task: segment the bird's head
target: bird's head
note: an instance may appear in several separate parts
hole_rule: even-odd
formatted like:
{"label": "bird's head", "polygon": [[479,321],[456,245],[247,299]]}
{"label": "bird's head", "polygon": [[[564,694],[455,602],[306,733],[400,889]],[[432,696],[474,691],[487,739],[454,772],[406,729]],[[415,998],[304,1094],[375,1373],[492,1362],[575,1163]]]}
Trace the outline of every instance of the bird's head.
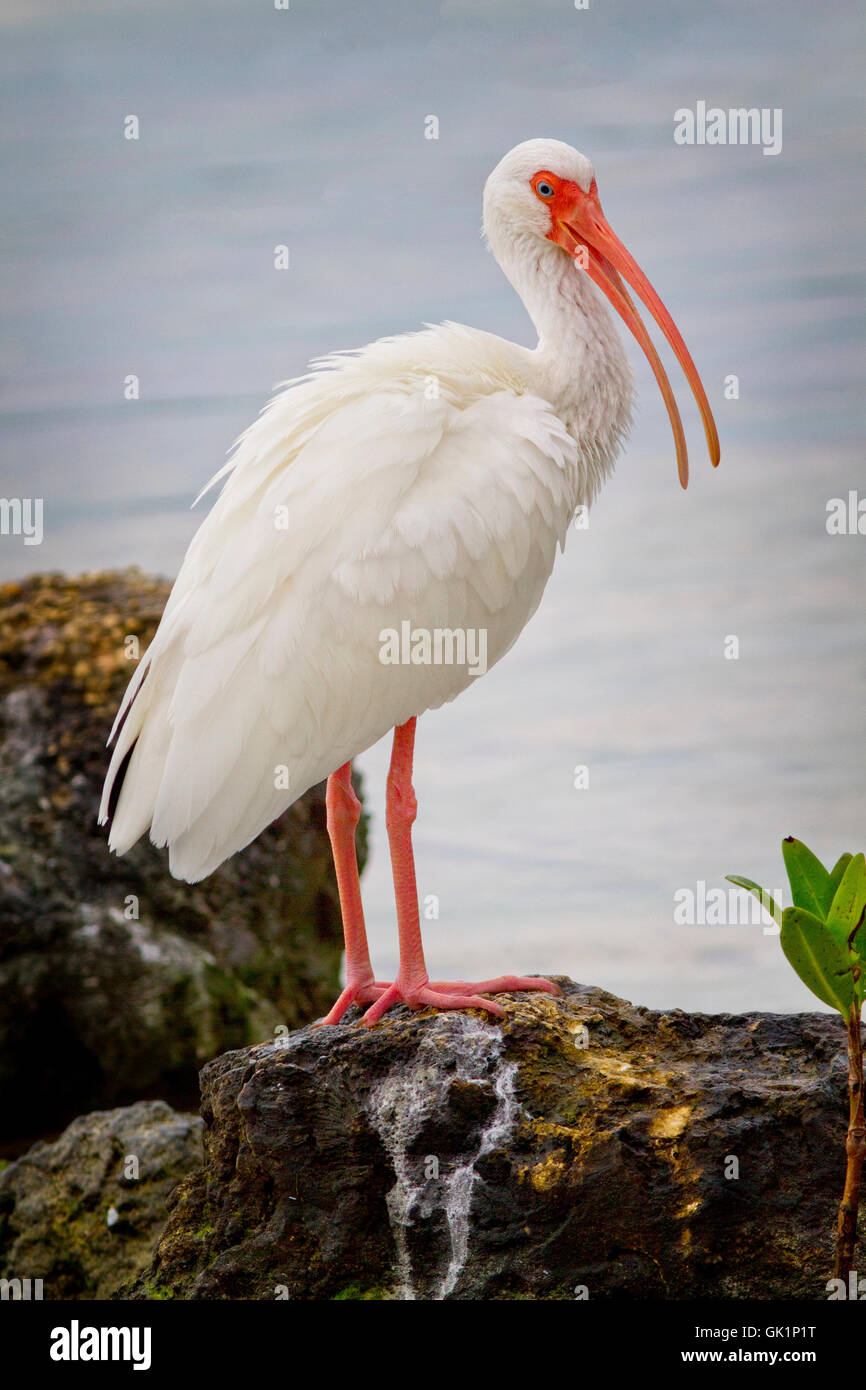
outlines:
{"label": "bird's head", "polygon": [[507,153],[488,178],[484,192],[484,228],[492,246],[509,237],[513,242],[553,244],[574,263],[575,274],[587,274],[608,299],[645,352],[664,398],[675,438],[679,478],[684,488],[688,480],[688,460],[683,428],[669,379],[626,287],[627,283],[648,309],[676,355],[696,399],[704,425],[711,462],[717,466],[720,454],[718,434],[699,374],[671,316],[643,272],[613,232],[602,211],[593,166],[585,156],[567,144],[555,140],[539,139],[524,142]]}

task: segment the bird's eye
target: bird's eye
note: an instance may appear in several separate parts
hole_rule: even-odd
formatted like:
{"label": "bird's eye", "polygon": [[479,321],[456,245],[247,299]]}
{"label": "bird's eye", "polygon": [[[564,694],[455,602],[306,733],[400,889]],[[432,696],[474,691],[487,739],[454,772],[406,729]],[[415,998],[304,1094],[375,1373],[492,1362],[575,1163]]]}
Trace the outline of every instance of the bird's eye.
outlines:
{"label": "bird's eye", "polygon": [[536,185],[536,191],[538,196],[544,199],[548,199],[552,198],[554,194],[554,190],[551,184],[544,180],[540,180]]}

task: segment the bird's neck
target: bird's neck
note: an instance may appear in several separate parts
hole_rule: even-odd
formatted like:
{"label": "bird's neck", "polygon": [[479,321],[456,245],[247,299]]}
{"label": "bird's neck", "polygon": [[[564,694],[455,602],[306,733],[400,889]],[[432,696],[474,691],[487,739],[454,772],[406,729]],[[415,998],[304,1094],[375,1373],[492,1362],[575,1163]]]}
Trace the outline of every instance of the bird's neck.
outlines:
{"label": "bird's neck", "polygon": [[590,498],[612,467],[630,424],[633,393],[632,373],[615,323],[602,297],[584,270],[553,243],[539,247],[537,240],[523,245],[517,239],[496,259],[522,300],[538,332],[538,346],[530,355],[533,390],[550,402],[578,445],[586,477],[585,491]]}

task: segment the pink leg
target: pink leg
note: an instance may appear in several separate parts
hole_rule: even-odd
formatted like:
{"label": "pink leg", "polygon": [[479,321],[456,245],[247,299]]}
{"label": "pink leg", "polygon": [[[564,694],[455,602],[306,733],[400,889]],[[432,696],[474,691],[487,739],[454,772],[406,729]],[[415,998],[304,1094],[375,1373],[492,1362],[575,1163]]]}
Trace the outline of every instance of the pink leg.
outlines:
{"label": "pink leg", "polygon": [[355,833],[360,814],[360,805],[351,783],[351,763],[346,763],[328,778],[326,797],[327,826],[332,848],[338,886],[346,952],[346,986],[328,1014],[321,1022],[325,1024],[337,1023],[352,1003],[367,1004],[378,999],[387,985],[374,980],[369,954],[360,889],[355,841]]}
{"label": "pink leg", "polygon": [[396,982],[380,994],[363,1017],[368,1026],[376,1022],[392,1004],[401,1001],[416,1009],[431,1006],[442,1009],[479,1008],[498,1016],[504,1016],[504,1011],[492,1001],[480,997],[480,990],[494,993],[528,989],[558,994],[558,988],[547,980],[508,976],[476,985],[463,982],[429,982],[422,945],[411,831],[417,812],[417,803],[412,783],[412,769],[416,719],[396,728],[388,780],[386,821],[391,854],[399,935],[400,961]]}

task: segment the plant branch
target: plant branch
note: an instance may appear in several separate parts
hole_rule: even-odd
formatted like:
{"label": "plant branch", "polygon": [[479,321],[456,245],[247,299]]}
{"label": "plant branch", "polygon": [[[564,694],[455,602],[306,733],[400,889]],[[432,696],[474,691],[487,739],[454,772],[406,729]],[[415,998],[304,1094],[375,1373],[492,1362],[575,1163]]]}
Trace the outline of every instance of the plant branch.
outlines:
{"label": "plant branch", "polygon": [[862,1171],[866,1157],[866,1120],[864,1116],[864,1092],[863,1053],[860,1018],[860,1007],[856,1000],[850,1006],[847,1027],[849,1067],[849,1125],[846,1144],[847,1161],[845,1186],[837,1220],[836,1256],[834,1276],[846,1280],[854,1265]]}

